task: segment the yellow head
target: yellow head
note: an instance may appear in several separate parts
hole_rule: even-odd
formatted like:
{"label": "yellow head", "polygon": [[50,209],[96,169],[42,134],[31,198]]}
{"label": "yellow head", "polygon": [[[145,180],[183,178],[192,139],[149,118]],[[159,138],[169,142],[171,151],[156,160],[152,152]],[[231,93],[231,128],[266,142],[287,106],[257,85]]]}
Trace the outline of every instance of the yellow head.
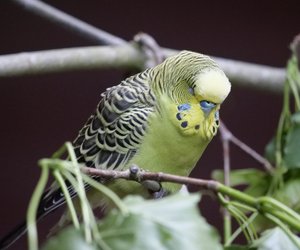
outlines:
{"label": "yellow head", "polygon": [[[228,95],[232,86],[224,73],[210,57],[197,53],[188,51],[184,51],[174,56],[169,58],[155,68],[154,71],[153,79],[160,79],[155,82],[153,87],[155,92],[164,99],[169,99],[173,105],[164,108],[171,109],[177,114],[170,117],[174,124],[185,134],[198,134],[206,140],[210,140],[216,133],[219,122],[219,117],[218,112],[222,103]],[[163,104],[164,105],[168,102],[164,100]]]}

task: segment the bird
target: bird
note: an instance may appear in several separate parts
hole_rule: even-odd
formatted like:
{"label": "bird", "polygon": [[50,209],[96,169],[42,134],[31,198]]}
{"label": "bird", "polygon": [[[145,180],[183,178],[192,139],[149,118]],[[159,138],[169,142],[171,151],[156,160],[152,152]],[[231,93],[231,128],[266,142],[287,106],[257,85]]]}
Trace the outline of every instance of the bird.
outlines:
{"label": "bird", "polygon": [[[119,84],[109,88],[101,95],[101,99],[95,111],[89,118],[73,142],[73,146],[78,162],[88,167],[100,169],[121,170],[129,169],[134,164],[147,171],[160,172],[184,176],[189,176],[198,161],[209,143],[216,134],[219,126],[219,113],[220,107],[231,91],[231,83],[215,61],[207,55],[185,50],[168,58],[160,64],[129,77],[124,80]],[[66,202],[59,188],[52,188],[43,195],[39,205],[37,216],[39,220]],[[135,182],[123,180],[115,180],[104,183],[122,198],[128,194],[141,194],[146,197],[149,193],[146,186]],[[21,236],[26,230],[26,224],[24,223],[14,231],[0,241],[0,249],[4,249]],[[162,183],[161,188],[171,193],[177,192],[181,186],[173,183]],[[92,199],[96,206],[101,204],[101,197],[96,195]],[[71,196],[76,196],[76,192],[71,190]]]}

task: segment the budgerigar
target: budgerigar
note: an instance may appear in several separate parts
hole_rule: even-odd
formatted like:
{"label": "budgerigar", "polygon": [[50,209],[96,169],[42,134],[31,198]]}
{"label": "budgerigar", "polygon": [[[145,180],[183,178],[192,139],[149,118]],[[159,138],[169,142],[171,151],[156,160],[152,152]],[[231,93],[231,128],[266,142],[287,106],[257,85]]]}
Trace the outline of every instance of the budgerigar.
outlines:
{"label": "budgerigar", "polygon": [[[135,164],[144,170],[164,172],[184,176],[188,176],[201,156],[208,144],[216,133],[219,125],[219,110],[221,105],[230,92],[231,85],[224,73],[210,57],[189,51],[184,51],[174,56],[170,57],[160,64],[126,79],[116,86],[109,88],[104,92],[95,112],[88,120],[73,143],[78,161],[89,167],[104,169],[124,170]],[[60,194],[60,190],[52,190],[43,196],[39,207],[38,216],[41,218],[64,203],[64,198]],[[138,183],[122,180],[105,183],[121,196],[134,193],[147,194],[147,189]],[[24,227],[11,234],[0,244],[2,248],[17,238],[20,233],[24,232]],[[163,183],[162,188],[171,192],[175,192],[181,187],[177,184]]]}

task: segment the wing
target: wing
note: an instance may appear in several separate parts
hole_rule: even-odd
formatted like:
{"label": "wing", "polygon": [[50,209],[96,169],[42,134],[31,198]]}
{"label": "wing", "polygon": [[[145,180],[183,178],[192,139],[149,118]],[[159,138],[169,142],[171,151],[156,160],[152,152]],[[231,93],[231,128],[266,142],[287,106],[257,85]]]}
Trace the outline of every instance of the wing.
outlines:
{"label": "wing", "polygon": [[136,75],[125,80],[119,85],[109,89],[102,95],[102,99],[98,105],[96,111],[89,119],[83,128],[79,133],[79,135],[73,144],[78,161],[85,164],[89,167],[95,167],[101,169],[123,169],[136,152],[141,144],[147,128],[149,115],[154,112],[155,104],[155,98],[150,89],[144,73]]}
{"label": "wing", "polygon": [[[155,97],[149,88],[148,79],[148,71],[144,71],[123,81],[118,85],[111,88],[102,94],[102,99],[98,105],[96,111],[88,120],[73,143],[74,148],[78,161],[89,167],[95,167],[101,169],[123,169],[138,150],[142,142],[148,126],[148,117],[155,109]],[[38,217],[40,218],[53,211],[61,205],[65,203],[65,198],[60,188],[53,186],[43,196],[38,209]],[[66,182],[71,197],[77,196],[76,192],[70,183]]]}

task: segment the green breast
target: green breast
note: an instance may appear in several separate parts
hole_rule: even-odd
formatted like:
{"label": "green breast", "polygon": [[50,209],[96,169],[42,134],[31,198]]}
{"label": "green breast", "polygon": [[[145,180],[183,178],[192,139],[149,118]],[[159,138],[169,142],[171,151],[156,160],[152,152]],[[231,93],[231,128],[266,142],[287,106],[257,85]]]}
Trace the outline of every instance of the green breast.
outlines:
{"label": "green breast", "polygon": [[[149,124],[146,135],[145,135],[142,143],[137,153],[130,162],[128,166],[132,164],[136,164],[142,169],[155,172],[162,172],[184,176],[188,176],[198,161],[210,140],[204,140],[199,129],[199,134],[187,134],[182,132],[179,127],[174,124],[173,118],[176,114],[176,105],[166,103],[160,113],[154,113],[149,119]],[[176,190],[181,186],[175,185],[167,185],[163,185],[172,191]]]}

